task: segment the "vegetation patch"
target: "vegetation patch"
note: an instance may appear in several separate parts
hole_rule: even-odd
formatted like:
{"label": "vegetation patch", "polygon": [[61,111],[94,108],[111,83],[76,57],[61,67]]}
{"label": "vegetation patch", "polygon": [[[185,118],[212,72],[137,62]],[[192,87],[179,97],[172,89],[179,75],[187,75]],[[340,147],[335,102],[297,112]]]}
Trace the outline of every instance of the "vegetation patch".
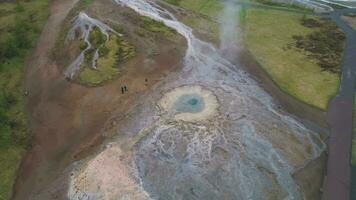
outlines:
{"label": "vegetation patch", "polygon": [[82,3],[86,6],[90,5],[93,1],[94,0],[82,0]]}
{"label": "vegetation patch", "polygon": [[[290,44],[296,44],[295,35],[305,38],[309,38],[309,35],[314,35],[324,28],[315,28],[309,26],[315,26],[313,21],[303,22],[303,15],[295,13],[275,10],[255,9],[250,8],[246,10],[245,23],[245,42],[248,48],[252,53],[261,65],[282,90],[304,102],[322,109],[326,109],[329,99],[336,93],[339,83],[339,75],[330,71],[320,67],[320,60],[315,57],[310,57],[311,53],[303,49],[294,46]],[[324,56],[328,57],[329,52],[324,51],[319,53],[320,57]]]}
{"label": "vegetation patch", "polygon": [[47,5],[49,0],[33,0],[31,1],[17,1],[17,3],[0,3],[0,199],[10,199],[12,189],[22,157],[26,151],[30,148],[31,139],[31,135],[27,125],[27,121],[24,110],[23,84],[23,65],[26,55],[34,45],[48,15]]}
{"label": "vegetation patch", "polygon": [[182,0],[165,0],[166,2],[171,4],[174,5],[179,6],[179,5]]}
{"label": "vegetation patch", "polygon": [[312,10],[308,8],[307,7],[300,4],[290,2],[286,1],[282,1],[264,0],[254,0],[258,3],[269,6],[276,7],[283,7],[289,9],[302,11],[307,12],[312,12]]}
{"label": "vegetation patch", "polygon": [[311,28],[315,30],[307,35],[302,36],[300,35],[294,35],[293,37],[295,41],[295,46],[300,49],[303,49],[307,56],[318,61],[319,66],[324,70],[334,73],[340,73],[340,64],[342,60],[344,44],[346,38],[344,34],[335,24],[330,21],[322,19],[309,18],[303,17],[301,21],[301,24],[306,27]]}
{"label": "vegetation patch", "polygon": [[160,33],[167,37],[169,37],[173,36],[175,32],[172,28],[168,27],[162,22],[157,21],[147,17],[143,16],[141,16],[141,19],[143,24],[143,28],[149,31],[156,33]]}
{"label": "vegetation patch", "polygon": [[218,16],[223,9],[223,4],[221,1],[217,0],[165,0],[166,2],[183,8],[189,10],[208,16],[212,16],[214,17]]}
{"label": "vegetation patch", "polygon": [[[94,28],[90,33],[89,40],[93,46],[92,48],[88,50],[85,54],[85,58],[81,68],[82,69],[79,74],[79,79],[80,83],[90,86],[97,86],[103,84],[103,83],[116,77],[122,72],[122,65],[127,61],[136,55],[135,47],[126,40],[121,36],[114,35],[110,35],[109,39],[106,42],[106,37],[98,28]],[[97,51],[98,49],[99,57],[96,62],[96,68],[93,67],[93,60],[96,49]]]}

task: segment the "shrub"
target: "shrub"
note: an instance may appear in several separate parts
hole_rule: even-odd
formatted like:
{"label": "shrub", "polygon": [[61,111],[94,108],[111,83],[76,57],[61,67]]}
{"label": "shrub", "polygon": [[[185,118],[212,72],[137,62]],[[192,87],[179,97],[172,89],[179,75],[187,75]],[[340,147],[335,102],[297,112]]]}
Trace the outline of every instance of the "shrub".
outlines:
{"label": "shrub", "polygon": [[91,44],[92,44],[94,48],[98,48],[104,44],[106,40],[106,36],[102,33],[100,29],[96,27],[95,26],[91,32],[90,31],[89,40]]}
{"label": "shrub", "polygon": [[24,12],[25,10],[24,6],[20,3],[17,3],[15,9],[16,12]]}
{"label": "shrub", "polygon": [[309,53],[309,56],[317,60],[320,67],[325,70],[335,73],[340,72],[340,64],[342,59],[342,55],[344,46],[345,37],[344,33],[340,30],[338,28],[335,24],[325,20],[320,20],[303,18],[301,22],[302,25],[307,27],[316,29],[317,30],[305,36],[300,36],[296,35],[292,37],[295,41],[295,46],[300,49],[302,49]]}
{"label": "shrub", "polygon": [[32,43],[29,36],[31,28],[28,23],[27,24],[25,20],[18,18],[16,18],[14,26],[9,29],[10,34],[4,35],[4,39],[0,42],[0,64],[1,64],[15,57],[20,56],[23,51],[30,48],[32,45]]}

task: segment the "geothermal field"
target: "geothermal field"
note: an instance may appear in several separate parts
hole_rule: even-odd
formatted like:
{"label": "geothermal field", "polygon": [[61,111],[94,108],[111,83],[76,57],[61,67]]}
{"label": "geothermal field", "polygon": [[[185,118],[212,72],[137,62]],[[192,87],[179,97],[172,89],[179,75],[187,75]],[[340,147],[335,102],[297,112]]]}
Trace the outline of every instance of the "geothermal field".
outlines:
{"label": "geothermal field", "polygon": [[[276,106],[270,96],[260,88],[248,74],[222,57],[218,48],[195,37],[191,28],[183,24],[171,13],[163,7],[151,1],[137,0],[115,0],[116,6],[131,9],[138,14],[163,23],[180,34],[186,39],[187,47],[181,69],[169,74],[149,91],[141,96],[142,101],[132,108],[130,118],[117,122],[111,130],[112,137],[94,154],[74,163],[68,180],[69,188],[66,196],[71,200],[82,199],[237,199],[304,199],[304,193],[316,192],[312,188],[302,187],[296,180],[295,173],[319,157],[325,151],[325,146],[318,133],[311,131]],[[85,52],[92,46],[87,38],[91,30],[96,27],[108,38],[118,33],[106,25],[82,12],[75,21],[68,35],[74,38],[74,30],[80,29],[81,37],[89,44],[64,73],[71,78],[79,71]],[[232,22],[222,26],[225,37],[229,37],[229,33],[236,24]],[[97,59],[96,52],[93,57],[93,68]]]}
{"label": "geothermal field", "polygon": [[[327,159],[349,163],[349,146],[342,146],[345,154],[334,154],[329,150],[332,142],[339,141],[331,132],[326,114],[329,105],[338,88],[348,77],[340,78],[343,53],[347,39],[353,32],[346,34],[342,31],[341,15],[334,11],[335,2],[303,1],[252,1],[224,0],[218,1],[194,0],[54,0],[49,6],[50,15],[35,48],[26,60],[24,92],[18,94],[25,99],[26,114],[33,137],[22,152],[24,156],[17,172],[14,167],[13,183],[8,183],[7,195],[15,200],[56,200],[60,199],[83,200],[317,200],[324,194],[325,183],[333,178]],[[347,106],[342,98],[333,112],[338,113],[340,106],[349,112],[339,119],[339,115],[330,114],[336,123],[342,121],[351,123],[351,100]],[[351,23],[355,15],[342,16]],[[336,175],[345,171],[338,169]],[[4,157],[0,150],[0,161]],[[17,125],[9,122],[9,127]]]}

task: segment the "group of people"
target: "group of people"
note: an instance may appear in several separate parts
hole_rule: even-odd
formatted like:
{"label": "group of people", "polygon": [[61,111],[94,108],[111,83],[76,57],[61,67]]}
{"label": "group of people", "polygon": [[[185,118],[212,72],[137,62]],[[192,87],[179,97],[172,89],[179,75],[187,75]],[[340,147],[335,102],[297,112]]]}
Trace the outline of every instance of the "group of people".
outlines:
{"label": "group of people", "polygon": [[127,86],[125,85],[121,87],[121,90],[122,94],[123,94],[128,91]]}
{"label": "group of people", "polygon": [[[121,91],[123,95],[125,92],[128,92],[128,88],[125,84],[124,86],[121,86]],[[146,77],[145,80],[145,85],[147,86],[148,79]]]}

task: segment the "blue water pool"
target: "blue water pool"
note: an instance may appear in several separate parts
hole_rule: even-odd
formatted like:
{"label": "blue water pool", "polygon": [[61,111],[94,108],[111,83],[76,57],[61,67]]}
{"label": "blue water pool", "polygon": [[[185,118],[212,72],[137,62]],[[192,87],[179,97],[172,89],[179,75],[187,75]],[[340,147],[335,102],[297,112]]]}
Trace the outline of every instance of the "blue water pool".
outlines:
{"label": "blue water pool", "polygon": [[180,113],[196,113],[200,112],[204,109],[205,105],[204,100],[200,95],[196,94],[185,94],[181,96],[174,102],[173,107],[174,111]]}

